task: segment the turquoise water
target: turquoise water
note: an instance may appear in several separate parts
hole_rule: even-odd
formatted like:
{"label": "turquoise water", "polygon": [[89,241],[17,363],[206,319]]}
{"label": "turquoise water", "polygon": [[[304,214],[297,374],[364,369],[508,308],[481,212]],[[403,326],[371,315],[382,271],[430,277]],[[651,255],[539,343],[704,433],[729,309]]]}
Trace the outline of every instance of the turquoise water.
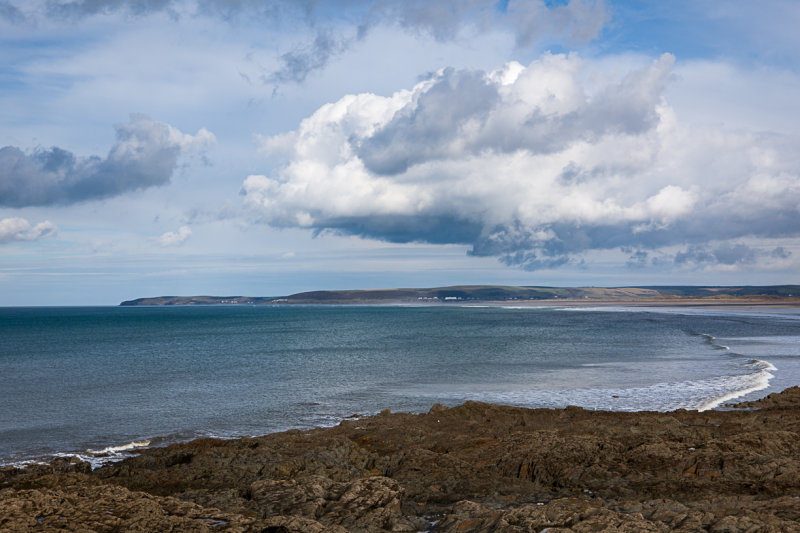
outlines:
{"label": "turquoise water", "polygon": [[207,307],[0,308],[0,464],[16,463],[58,453],[76,453],[96,463],[115,458],[144,444],[154,445],[201,436],[257,435],[287,429],[332,425],[353,414],[371,414],[388,407],[394,411],[427,411],[434,402],[455,405],[470,399],[535,407],[559,407],[571,404],[593,409],[636,410],[645,409],[710,408],[735,397],[758,396],[800,383],[800,314],[798,310],[580,309],[479,307],[305,306]]}

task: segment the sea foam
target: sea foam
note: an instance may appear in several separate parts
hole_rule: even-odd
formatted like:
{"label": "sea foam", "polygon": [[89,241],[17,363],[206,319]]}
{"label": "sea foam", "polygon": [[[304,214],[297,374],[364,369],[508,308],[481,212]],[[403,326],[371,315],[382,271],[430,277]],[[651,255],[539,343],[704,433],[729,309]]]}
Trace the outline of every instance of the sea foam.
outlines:
{"label": "sea foam", "polygon": [[151,446],[151,440],[147,439],[145,440],[139,440],[116,446],[110,446],[100,449],[88,449],[82,452],[60,452],[53,455],[56,457],[74,457],[82,461],[90,463],[92,468],[97,468],[105,464],[118,461],[138,454],[138,452]]}

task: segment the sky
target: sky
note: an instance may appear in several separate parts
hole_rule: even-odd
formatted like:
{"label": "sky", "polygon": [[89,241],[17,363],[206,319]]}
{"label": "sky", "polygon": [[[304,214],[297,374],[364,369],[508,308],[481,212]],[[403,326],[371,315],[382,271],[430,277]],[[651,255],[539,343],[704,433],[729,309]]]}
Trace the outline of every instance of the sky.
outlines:
{"label": "sky", "polygon": [[125,299],[160,295],[232,295],[279,296],[307,290],[445,286],[463,284],[574,286],[800,284],[800,9],[796,0],[675,0],[668,2],[597,0],[141,0],[0,0],[0,305],[114,305]]}

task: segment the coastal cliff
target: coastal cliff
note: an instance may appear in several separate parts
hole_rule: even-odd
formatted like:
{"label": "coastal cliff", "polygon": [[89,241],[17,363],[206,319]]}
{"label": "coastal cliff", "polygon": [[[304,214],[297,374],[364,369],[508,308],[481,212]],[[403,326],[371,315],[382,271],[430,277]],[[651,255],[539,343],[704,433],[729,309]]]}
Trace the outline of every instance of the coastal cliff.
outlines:
{"label": "coastal cliff", "polygon": [[87,463],[61,458],[46,466],[0,469],[0,531],[38,531],[56,528],[67,531],[230,531],[243,532],[522,531],[800,531],[800,388],[795,388],[727,410],[623,413],[590,411],[575,407],[536,410],[471,402],[452,408],[434,405],[427,414],[383,413],[372,417],[354,417],[333,428],[278,433],[261,437],[230,440],[204,439],[145,451],[141,455],[91,471]]}

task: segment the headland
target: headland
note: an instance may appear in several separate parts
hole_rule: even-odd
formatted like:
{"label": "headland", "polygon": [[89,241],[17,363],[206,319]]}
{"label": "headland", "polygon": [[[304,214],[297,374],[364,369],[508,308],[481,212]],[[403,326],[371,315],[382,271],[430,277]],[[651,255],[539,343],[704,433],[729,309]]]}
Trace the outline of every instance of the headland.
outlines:
{"label": "headland", "polygon": [[729,306],[800,305],[800,285],[754,286],[662,286],[640,287],[552,287],[518,286],[463,285],[437,288],[408,288],[365,290],[320,290],[275,297],[231,296],[163,296],[139,298],[122,302],[121,306],[219,305],[234,305],[349,304],[372,305],[376,304],[451,305],[492,304],[581,306],[592,305],[671,306]]}

